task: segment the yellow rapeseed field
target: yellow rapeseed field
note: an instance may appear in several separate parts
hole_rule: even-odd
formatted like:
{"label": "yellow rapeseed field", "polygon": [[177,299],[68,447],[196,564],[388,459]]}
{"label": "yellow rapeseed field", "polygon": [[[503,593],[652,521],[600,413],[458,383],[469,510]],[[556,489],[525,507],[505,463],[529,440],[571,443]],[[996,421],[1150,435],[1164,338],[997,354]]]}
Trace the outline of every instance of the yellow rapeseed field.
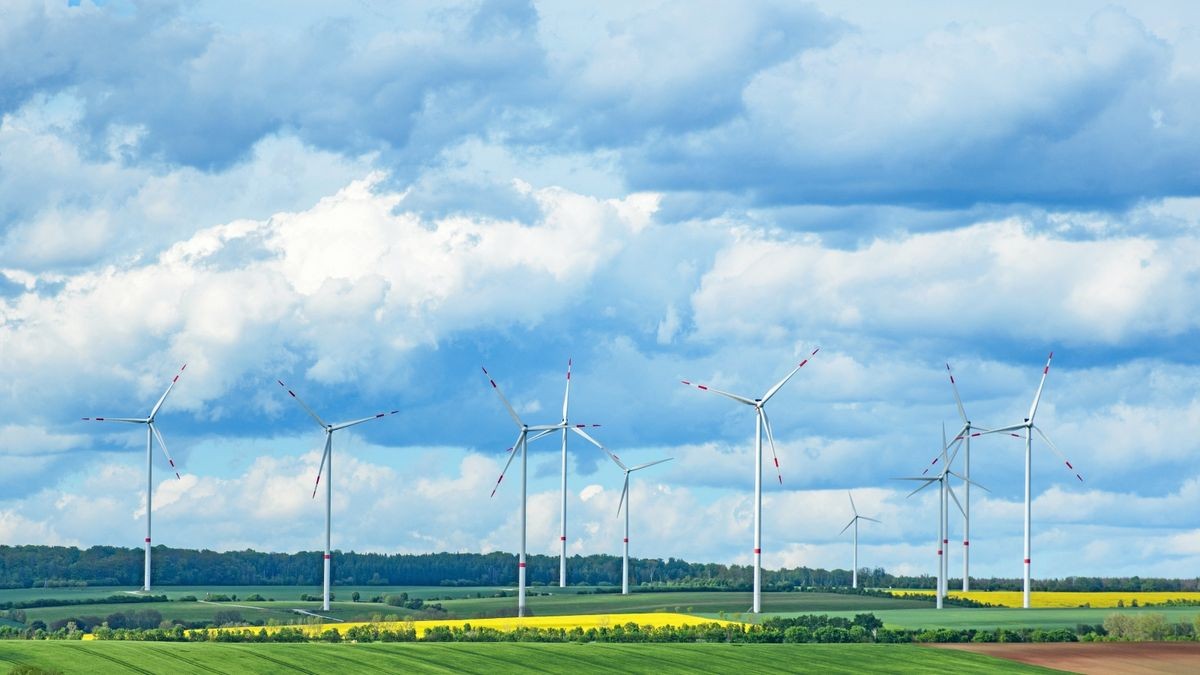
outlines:
{"label": "yellow rapeseed field", "polygon": [[462,627],[465,623],[475,627],[508,631],[520,628],[540,628],[569,629],[578,627],[584,629],[616,626],[632,622],[640,626],[687,626],[714,623],[725,625],[738,623],[678,613],[657,612],[653,613],[638,613],[552,616],[465,619],[379,622],[335,622],[281,626],[227,628],[221,630],[242,630],[256,632],[264,628],[269,634],[284,628],[299,628],[311,636],[335,627],[343,634],[352,627],[372,625],[392,630],[414,628],[419,638],[434,627]]}
{"label": "yellow rapeseed field", "polygon": [[[1147,604],[1161,604],[1169,600],[1181,600],[1200,601],[1200,592],[1086,592],[1034,591],[1031,595],[1032,607],[1059,608],[1072,608],[1084,606],[1095,608],[1113,608],[1122,603],[1127,607],[1132,606],[1134,599],[1140,607]],[[1022,607],[1022,591],[971,591],[966,593],[951,590],[949,596],[1005,607]],[[902,597],[906,595],[933,596],[933,590],[895,590],[890,592],[895,596]]]}

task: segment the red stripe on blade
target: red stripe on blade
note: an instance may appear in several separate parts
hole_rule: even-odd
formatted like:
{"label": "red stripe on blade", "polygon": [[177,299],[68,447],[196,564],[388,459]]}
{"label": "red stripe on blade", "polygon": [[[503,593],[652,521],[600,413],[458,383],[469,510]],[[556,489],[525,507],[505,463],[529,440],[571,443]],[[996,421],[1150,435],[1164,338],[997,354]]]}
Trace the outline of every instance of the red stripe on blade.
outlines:
{"label": "red stripe on blade", "polygon": [[324,559],[331,559],[331,554],[324,554]]}
{"label": "red stripe on blade", "polygon": [[148,537],[144,539],[145,543],[147,543],[151,542],[151,539]]}
{"label": "red stripe on blade", "polygon": [[761,549],[759,548],[755,548],[754,551],[755,554],[761,554]]}
{"label": "red stripe on blade", "polygon": [[1025,564],[1030,564],[1030,562],[1031,562],[1029,558],[1025,558],[1024,561]]}
{"label": "red stripe on blade", "polygon": [[565,541],[568,539],[564,536],[560,536],[560,541]]}
{"label": "red stripe on blade", "polygon": [[526,567],[526,563],[522,563],[524,562],[520,563],[519,564],[519,568],[524,568]]}

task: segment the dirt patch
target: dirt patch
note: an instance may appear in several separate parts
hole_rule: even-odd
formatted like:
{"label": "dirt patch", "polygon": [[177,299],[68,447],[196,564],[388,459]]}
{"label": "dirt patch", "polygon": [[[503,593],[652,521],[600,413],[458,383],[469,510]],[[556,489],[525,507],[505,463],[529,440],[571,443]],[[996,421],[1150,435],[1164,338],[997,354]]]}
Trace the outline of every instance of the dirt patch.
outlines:
{"label": "dirt patch", "polygon": [[1103,643],[986,643],[929,645],[940,648],[957,649],[1049,668],[1080,673],[1129,674],[1200,673],[1200,643],[1168,642],[1107,642]]}

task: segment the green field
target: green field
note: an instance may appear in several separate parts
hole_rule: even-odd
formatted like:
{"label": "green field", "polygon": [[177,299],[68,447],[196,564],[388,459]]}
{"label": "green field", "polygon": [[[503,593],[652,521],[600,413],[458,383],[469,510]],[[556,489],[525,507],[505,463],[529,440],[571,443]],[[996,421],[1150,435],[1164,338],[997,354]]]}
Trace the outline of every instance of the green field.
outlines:
{"label": "green field", "polygon": [[[1079,624],[1097,625],[1103,623],[1106,617],[1115,613],[1130,615],[1149,613],[1164,614],[1169,622],[1192,622],[1200,613],[1200,607],[1108,608],[977,608],[949,607],[941,610],[931,609],[876,610],[871,612],[883,621],[886,628],[919,629],[929,628],[990,629],[1002,628],[1013,629],[1027,628],[1034,629],[1074,628]],[[852,618],[857,611],[829,611],[828,615]],[[762,614],[763,618],[774,616],[795,616],[801,612],[772,612]],[[716,618],[716,614],[703,614]]]}
{"label": "green field", "polygon": [[[302,602],[296,599],[307,588],[277,587],[168,587],[155,591],[173,598],[189,595],[203,597],[206,592],[236,594],[239,600],[226,603],[183,602],[68,605],[24,609],[28,621],[41,620],[48,624],[63,619],[85,617],[104,617],[112,613],[151,609],[160,612],[164,618],[191,622],[210,620],[221,610],[236,610],[249,622],[273,619],[282,622],[304,621],[304,617],[292,610],[301,609],[342,620],[369,621],[376,616],[423,616],[412,611],[379,603],[334,601],[329,612],[321,611],[319,602]],[[580,588],[554,588],[537,589],[552,595],[531,595],[527,602],[531,615],[602,614],[612,613],[673,611],[743,619],[752,602],[750,592],[676,592],[621,594],[579,594]],[[820,593],[764,593],[763,607],[772,611],[789,613],[857,612],[929,608],[932,601]],[[515,615],[516,597],[467,597],[494,594],[500,588],[390,587],[386,592],[407,592],[410,596],[423,598],[457,596],[457,599],[437,600],[446,610],[447,614],[425,615],[434,618],[477,618]],[[44,596],[24,596],[25,601],[36,597],[106,597],[116,589],[99,589],[92,595],[60,596],[57,589],[47,589]],[[255,593],[278,600],[272,602],[250,602],[239,599]],[[380,587],[373,587],[371,595],[381,594]],[[10,600],[2,594],[14,591],[2,591],[0,601]],[[338,591],[346,598],[350,592]],[[19,589],[23,594],[32,589]]]}
{"label": "green field", "polygon": [[266,673],[391,672],[494,673],[521,672],[646,673],[848,672],[857,673],[1043,673],[1056,672],[970,653],[908,645],[801,645],[452,643],[448,644],[255,644],[2,641],[0,645],[0,668],[7,669],[22,663],[74,673]]}

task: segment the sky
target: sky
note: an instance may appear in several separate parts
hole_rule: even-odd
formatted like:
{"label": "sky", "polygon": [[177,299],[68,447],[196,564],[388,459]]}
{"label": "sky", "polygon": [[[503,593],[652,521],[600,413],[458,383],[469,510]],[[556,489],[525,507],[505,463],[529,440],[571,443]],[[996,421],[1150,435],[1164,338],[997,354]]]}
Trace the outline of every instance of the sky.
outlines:
{"label": "sky", "polygon": [[[377,552],[516,551],[520,539],[517,472],[489,497],[518,430],[479,369],[485,365],[528,425],[559,422],[568,360],[574,362],[569,416],[629,463],[674,458],[632,478],[632,555],[745,564],[752,560],[753,411],[679,382],[685,379],[757,398],[817,347],[821,349],[768,404],[783,479],[764,460],[764,565],[849,568],[850,491],[862,515],[859,564],[908,574],[935,573],[937,496],[894,478],[920,474],[961,424],[945,366],[951,364],[970,421],[986,428],[1022,422],[1050,351],[1055,352],[1036,422],[1084,477],[1081,483],[1040,439],[1033,444],[1033,575],[1194,576],[1200,562],[1200,162],[1200,6],[1187,2],[923,3],[918,10],[884,2],[380,2],[198,2],[9,0],[0,11],[0,494],[0,544],[141,545],[145,520],[145,430],[80,418],[146,415],[183,364],[188,364],[157,419],[181,478],[153,451],[155,543],[220,550],[317,551],[323,544],[324,496],[312,497],[324,435],[276,382],[281,379],[329,422],[400,411],[335,435],[332,472],[334,549]],[[993,435],[971,444],[971,489],[972,575],[1019,577],[1022,565],[1023,442]],[[571,553],[619,553],[621,472],[594,446],[569,440],[568,543]],[[530,445],[529,551],[558,551],[560,441],[554,436]],[[950,541],[962,542],[962,519],[952,518]]]}

